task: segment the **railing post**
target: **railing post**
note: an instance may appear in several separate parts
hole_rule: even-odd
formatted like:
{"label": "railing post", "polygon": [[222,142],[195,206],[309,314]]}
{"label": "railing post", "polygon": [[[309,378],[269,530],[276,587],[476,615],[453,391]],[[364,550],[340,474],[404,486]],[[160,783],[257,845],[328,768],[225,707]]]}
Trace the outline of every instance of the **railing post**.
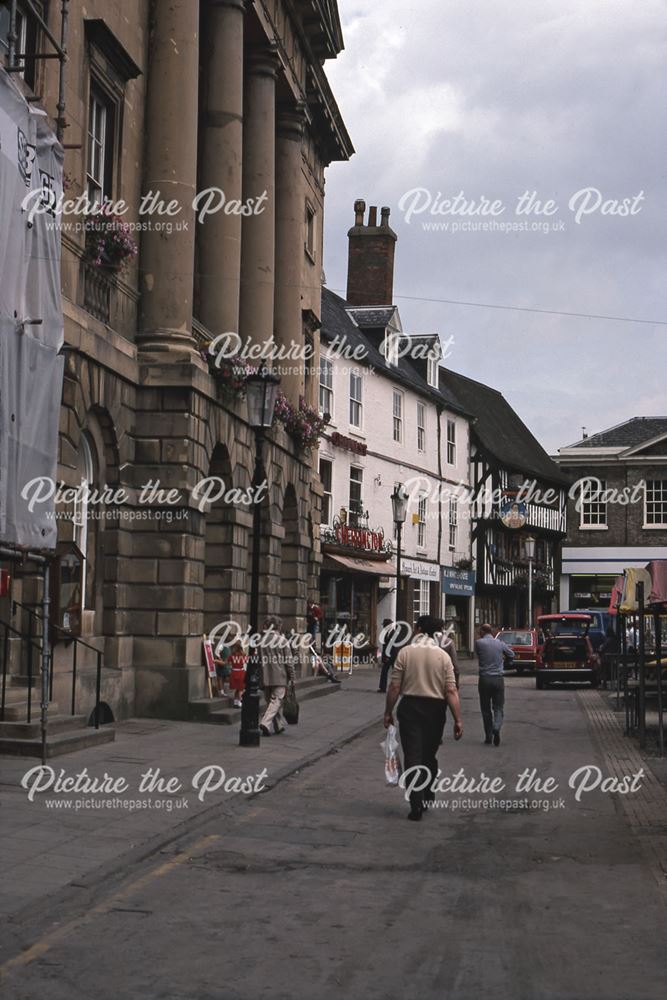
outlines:
{"label": "railing post", "polygon": [[78,643],[76,639],[74,640],[73,655],[72,684],[71,701],[71,715],[75,716],[76,690],[77,664],[77,659]]}
{"label": "railing post", "polygon": [[29,645],[28,664],[28,687],[27,710],[27,723],[31,722],[32,683],[33,675],[33,652],[32,631],[30,627],[28,641]]}
{"label": "railing post", "polygon": [[97,656],[97,666],[96,689],[95,721],[95,729],[99,729],[100,692],[101,688],[101,651],[98,651]]}
{"label": "railing post", "polygon": [[44,563],[42,606],[43,604],[41,667],[41,694],[40,711],[42,754],[42,763],[46,765],[47,747],[48,713],[49,691],[49,628],[50,606],[50,570],[48,562]]}
{"label": "railing post", "polygon": [[4,722],[5,715],[6,693],[7,662],[8,654],[8,625],[3,622],[5,629],[3,644],[3,660],[2,683],[2,694],[0,710],[0,720]]}

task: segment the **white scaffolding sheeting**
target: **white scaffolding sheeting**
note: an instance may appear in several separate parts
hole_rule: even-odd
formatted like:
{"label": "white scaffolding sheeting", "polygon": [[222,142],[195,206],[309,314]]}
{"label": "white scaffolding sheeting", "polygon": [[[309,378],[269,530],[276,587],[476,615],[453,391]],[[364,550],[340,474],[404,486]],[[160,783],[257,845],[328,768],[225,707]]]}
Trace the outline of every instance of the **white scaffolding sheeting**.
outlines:
{"label": "white scaffolding sheeting", "polygon": [[[0,67],[0,543],[35,549],[55,549],[57,534],[54,502],[41,503],[30,512],[27,498],[22,495],[30,481],[40,477],[57,480],[57,447],[64,360],[58,356],[64,337],[60,284],[60,216],[57,212],[62,193],[63,151],[43,112],[32,109],[8,74]],[[40,210],[31,216],[28,207],[38,204]]]}

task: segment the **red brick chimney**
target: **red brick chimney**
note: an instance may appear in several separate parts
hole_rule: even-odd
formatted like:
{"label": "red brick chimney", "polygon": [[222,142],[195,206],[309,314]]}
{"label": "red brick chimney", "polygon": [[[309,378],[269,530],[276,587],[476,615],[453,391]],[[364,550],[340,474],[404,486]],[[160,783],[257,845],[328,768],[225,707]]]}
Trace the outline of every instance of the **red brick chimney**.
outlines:
{"label": "red brick chimney", "polygon": [[346,302],[356,306],[381,306],[393,304],[393,280],[395,245],[397,240],[397,235],[389,226],[390,208],[381,207],[380,225],[377,224],[377,207],[370,207],[368,225],[363,224],[366,205],[363,200],[357,200],[354,205],[355,223],[348,233],[349,246]]}

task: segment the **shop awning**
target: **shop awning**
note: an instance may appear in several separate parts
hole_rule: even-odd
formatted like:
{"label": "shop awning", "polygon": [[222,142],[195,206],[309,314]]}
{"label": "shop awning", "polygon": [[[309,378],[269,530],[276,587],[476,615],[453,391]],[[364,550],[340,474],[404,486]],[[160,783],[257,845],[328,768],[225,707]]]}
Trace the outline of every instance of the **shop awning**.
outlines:
{"label": "shop awning", "polygon": [[650,575],[652,583],[648,599],[648,603],[652,605],[663,605],[667,606],[667,560],[653,560],[647,564],[647,569]]}
{"label": "shop awning", "polygon": [[349,571],[362,573],[379,577],[393,576],[396,572],[395,568],[390,562],[382,562],[347,556],[326,554],[323,564],[323,570],[335,571],[342,569]]}

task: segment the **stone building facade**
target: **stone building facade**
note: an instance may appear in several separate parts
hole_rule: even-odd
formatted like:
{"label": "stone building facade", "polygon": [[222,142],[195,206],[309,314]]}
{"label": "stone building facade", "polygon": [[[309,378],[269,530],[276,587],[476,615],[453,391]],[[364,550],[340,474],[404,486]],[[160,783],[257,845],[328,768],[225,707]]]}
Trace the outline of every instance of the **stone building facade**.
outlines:
{"label": "stone building facade", "polygon": [[[102,696],[116,718],[138,715],[187,718],[189,701],[203,695],[202,635],[228,617],[248,625],[252,508],[238,499],[251,485],[255,446],[243,399],[227,389],[204,356],[207,344],[221,333],[237,332],[243,344],[310,345],[312,360],[283,366],[280,386],[290,400],[316,402],[321,290],[324,174],[328,162],[347,159],[353,150],[322,66],[343,48],[336,2],[289,0],[140,0],[133,4],[75,0],[70,5],[64,117],[68,195],[124,201],[139,255],[119,272],[92,265],[81,218],[63,217],[62,279],[65,326],[65,360],[58,475],[67,486],[107,487],[106,498],[61,506],[60,543],[76,542],[85,557],[81,637],[104,653]],[[307,601],[318,596],[320,489],[313,461],[276,423],[265,445],[268,491],[263,507],[260,613],[281,613],[289,626],[304,630]],[[57,73],[53,61],[36,62],[34,86],[49,114],[56,115]],[[72,643],[55,642],[55,699],[72,684]],[[196,484],[215,476],[236,494],[202,504]],[[93,659],[79,663],[79,701],[88,704],[94,683]],[[224,191],[224,208],[202,219],[206,188]],[[176,214],[145,211],[148,192],[164,204],[177,202]],[[59,32],[59,4],[48,4],[49,28]],[[223,210],[241,204],[263,206],[253,215]],[[109,503],[110,490],[127,493],[126,503]]]}

